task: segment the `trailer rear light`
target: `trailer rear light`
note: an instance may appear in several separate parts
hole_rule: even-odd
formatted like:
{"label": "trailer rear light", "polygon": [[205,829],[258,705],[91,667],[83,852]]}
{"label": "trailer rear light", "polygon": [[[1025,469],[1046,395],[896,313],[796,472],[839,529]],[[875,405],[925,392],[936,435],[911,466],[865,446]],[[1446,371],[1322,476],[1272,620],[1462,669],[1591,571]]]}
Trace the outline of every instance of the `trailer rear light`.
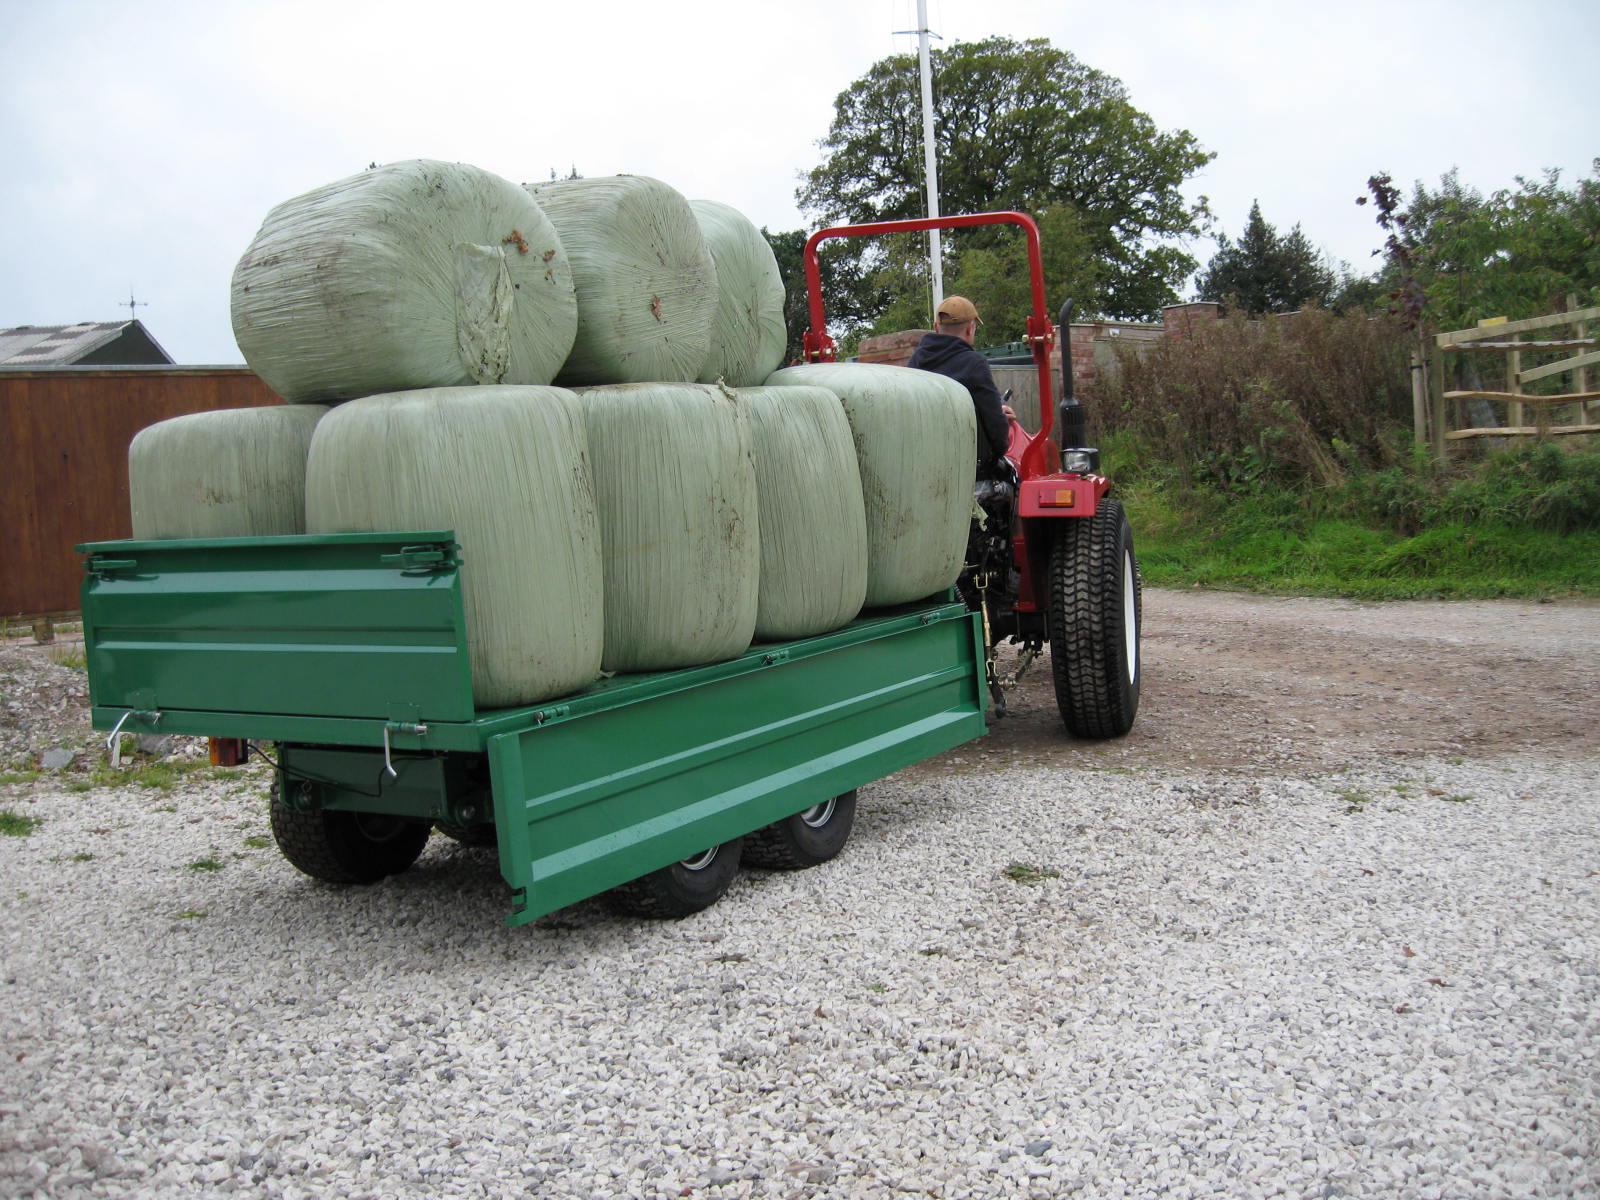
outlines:
{"label": "trailer rear light", "polygon": [[1047,488],[1040,492],[1038,502],[1041,507],[1064,508],[1071,508],[1075,506],[1076,500],[1076,491],[1071,488]]}

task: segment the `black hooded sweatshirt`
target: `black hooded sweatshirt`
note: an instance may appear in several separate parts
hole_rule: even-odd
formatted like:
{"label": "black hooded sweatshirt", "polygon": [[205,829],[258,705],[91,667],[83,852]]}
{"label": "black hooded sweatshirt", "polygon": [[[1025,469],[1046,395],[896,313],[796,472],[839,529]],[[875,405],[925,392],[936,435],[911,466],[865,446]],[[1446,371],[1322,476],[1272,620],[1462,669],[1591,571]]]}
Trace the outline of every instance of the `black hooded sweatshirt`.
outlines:
{"label": "black hooded sweatshirt", "polygon": [[949,334],[929,333],[922,338],[907,365],[944,375],[964,385],[972,396],[978,422],[978,472],[980,477],[990,477],[994,461],[1005,453],[1009,444],[1009,424],[1002,410],[1001,399],[993,380],[988,360],[961,338]]}

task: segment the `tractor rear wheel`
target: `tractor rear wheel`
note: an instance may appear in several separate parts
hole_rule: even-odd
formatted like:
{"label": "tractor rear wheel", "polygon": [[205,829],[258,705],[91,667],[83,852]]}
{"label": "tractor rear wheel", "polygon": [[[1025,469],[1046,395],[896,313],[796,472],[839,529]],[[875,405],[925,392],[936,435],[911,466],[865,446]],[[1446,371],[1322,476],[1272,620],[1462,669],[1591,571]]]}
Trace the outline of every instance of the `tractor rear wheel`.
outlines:
{"label": "tractor rear wheel", "polygon": [[756,831],[745,838],[744,860],[754,866],[770,869],[792,870],[810,867],[830,860],[839,854],[850,835],[856,809],[857,792],[854,789]]}
{"label": "tractor rear wheel", "polygon": [[1141,586],[1130,525],[1119,501],[1106,499],[1092,517],[1061,519],[1049,562],[1049,620],[1052,668],[1058,707],[1067,731],[1081,738],[1107,738],[1125,735],[1132,727],[1139,703],[1141,669],[1139,649],[1142,605]]}
{"label": "tractor rear wheel", "polygon": [[419,857],[432,831],[428,824],[387,815],[322,809],[303,811],[283,799],[276,779],[271,787],[270,826],[281,852],[292,865],[313,878],[336,884],[368,884],[407,870]]}
{"label": "tractor rear wheel", "polygon": [[737,874],[741,856],[742,839],[733,839],[694,856],[613,888],[604,894],[604,901],[613,911],[630,916],[657,918],[677,918],[689,916],[711,906],[728,890]]}

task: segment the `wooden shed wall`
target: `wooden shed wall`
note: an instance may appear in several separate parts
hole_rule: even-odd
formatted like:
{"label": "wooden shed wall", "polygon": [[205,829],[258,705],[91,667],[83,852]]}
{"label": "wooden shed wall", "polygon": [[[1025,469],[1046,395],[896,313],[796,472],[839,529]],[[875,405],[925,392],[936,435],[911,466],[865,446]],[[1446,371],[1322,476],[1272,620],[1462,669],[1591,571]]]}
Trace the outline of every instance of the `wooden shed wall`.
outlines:
{"label": "wooden shed wall", "polygon": [[77,612],[83,570],[74,546],[83,542],[130,537],[127,450],[132,437],[146,426],[171,417],[213,410],[284,403],[248,368],[62,368],[27,372],[0,371],[0,616]]}

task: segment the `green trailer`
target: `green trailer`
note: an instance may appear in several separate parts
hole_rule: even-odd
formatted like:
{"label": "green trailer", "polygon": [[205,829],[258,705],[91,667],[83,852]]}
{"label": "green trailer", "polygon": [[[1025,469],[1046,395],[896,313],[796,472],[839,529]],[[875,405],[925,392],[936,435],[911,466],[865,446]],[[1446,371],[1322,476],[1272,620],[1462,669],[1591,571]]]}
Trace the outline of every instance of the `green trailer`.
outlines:
{"label": "green trailer", "polygon": [[88,544],[82,605],[94,724],[115,748],[129,733],[203,735],[224,751],[249,745],[276,763],[270,813],[278,845],[294,866],[328,882],[367,883],[408,868],[436,828],[464,841],[496,846],[516,926],[601,892],[626,911],[683,916],[717,900],[744,861],[776,867],[808,866],[837,854],[850,830],[856,788],[985,733],[985,649],[980,619],[950,592],[911,606],[870,611],[834,634],[756,647],[732,661],[677,671],[619,676],[537,706],[479,711],[472,698],[461,586],[463,563],[451,530],[195,540],[119,541]]}

